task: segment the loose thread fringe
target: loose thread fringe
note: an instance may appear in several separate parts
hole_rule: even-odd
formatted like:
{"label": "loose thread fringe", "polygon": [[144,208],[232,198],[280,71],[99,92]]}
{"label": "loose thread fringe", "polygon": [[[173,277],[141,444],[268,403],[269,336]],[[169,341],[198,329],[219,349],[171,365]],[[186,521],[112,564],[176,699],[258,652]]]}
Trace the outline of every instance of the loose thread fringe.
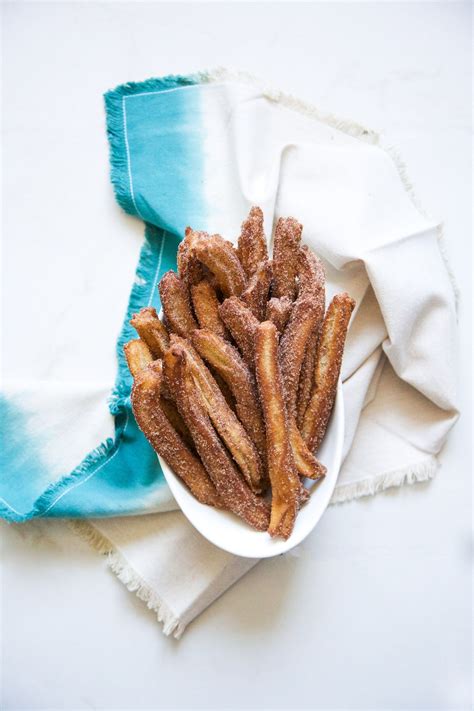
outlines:
{"label": "loose thread fringe", "polygon": [[330,501],[330,505],[342,503],[357,499],[366,496],[372,496],[389,488],[402,486],[404,484],[413,484],[429,480],[435,477],[438,466],[435,456],[430,459],[415,465],[347,484],[337,486]]}
{"label": "loose thread fringe", "polygon": [[376,131],[368,129],[354,121],[338,117],[333,114],[320,111],[316,106],[273,87],[268,86],[252,75],[246,72],[230,70],[222,66],[200,73],[200,80],[204,83],[213,83],[223,81],[234,81],[252,86],[258,87],[264,96],[269,100],[320,121],[354,137],[364,140],[369,143],[378,143],[379,137]]}
{"label": "loose thread fringe", "polygon": [[158,620],[163,626],[163,633],[167,636],[171,635],[177,639],[181,637],[186,627],[169,607],[141,577],[134,570],[123,555],[119,553],[114,544],[110,541],[88,521],[73,519],[67,522],[72,531],[88,544],[91,548],[100,554],[107,556],[107,564],[117,577],[126,587],[130,592],[134,592],[139,599],[146,603],[147,607],[155,612]]}
{"label": "loose thread fringe", "polygon": [[109,554],[114,551],[114,545],[101,533],[90,524],[87,520],[73,519],[69,519],[67,522],[70,529],[76,534],[93,549],[100,554],[104,555]]}
{"label": "loose thread fringe", "polygon": [[134,592],[139,599],[146,603],[147,607],[155,612],[158,620],[163,626],[163,633],[167,636],[171,635],[177,639],[179,639],[184,631],[185,626],[173,612],[171,609],[155,592],[133,569],[125,558],[115,550],[108,557],[108,565],[130,592]]}

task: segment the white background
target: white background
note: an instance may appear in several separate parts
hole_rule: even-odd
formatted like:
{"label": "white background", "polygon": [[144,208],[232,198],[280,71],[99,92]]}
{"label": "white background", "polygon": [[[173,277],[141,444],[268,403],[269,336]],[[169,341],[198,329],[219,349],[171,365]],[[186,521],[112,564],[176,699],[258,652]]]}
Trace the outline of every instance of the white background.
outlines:
{"label": "white background", "polygon": [[[347,116],[381,132],[384,143],[399,148],[422,205],[445,221],[447,247],[460,292],[460,397],[463,414],[443,452],[441,469],[435,481],[329,509],[314,534],[292,555],[259,564],[188,628],[182,641],[164,638],[153,614],[115,579],[101,558],[75,539],[62,522],[36,522],[22,526],[2,526],[2,701],[4,709],[271,709],[470,709],[471,688],[470,541],[471,484],[470,373],[470,91],[470,7],[468,3],[270,3],[246,4],[54,3],[3,4],[4,58],[4,253],[3,280],[5,291],[4,364],[10,373],[43,375],[47,356],[36,344],[36,334],[47,327],[51,333],[51,347],[65,313],[81,326],[100,321],[100,348],[113,350],[141,239],[141,225],[120,213],[109,185],[101,92],[125,81],[224,65],[249,72],[328,111]],[[87,341],[57,356],[59,362],[74,362],[84,377],[107,379],[93,344]],[[104,285],[104,303],[89,303],[86,280],[74,264],[85,243]],[[35,285],[46,278],[62,295],[63,310],[35,299]],[[129,272],[115,269],[111,244],[130,255]],[[44,264],[44,241],[57,241],[57,264]],[[111,281],[124,285],[123,304],[109,299]],[[95,249],[82,236],[95,235]]]}

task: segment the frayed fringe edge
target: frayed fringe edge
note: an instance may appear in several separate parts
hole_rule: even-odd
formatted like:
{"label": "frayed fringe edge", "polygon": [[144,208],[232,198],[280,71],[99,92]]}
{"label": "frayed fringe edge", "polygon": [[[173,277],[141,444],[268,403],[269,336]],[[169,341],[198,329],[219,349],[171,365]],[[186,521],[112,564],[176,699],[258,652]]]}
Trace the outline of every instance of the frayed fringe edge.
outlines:
{"label": "frayed fringe edge", "polygon": [[130,592],[134,592],[139,599],[146,603],[147,607],[155,612],[158,620],[163,626],[163,633],[167,636],[171,635],[178,640],[184,632],[185,626],[176,616],[169,607],[146,583],[130,566],[124,557],[116,551],[108,555],[108,565]]}
{"label": "frayed fringe edge", "polygon": [[397,470],[348,484],[337,486],[330,501],[330,505],[342,503],[357,499],[366,496],[372,496],[389,488],[395,487],[399,487],[405,484],[412,484],[430,480],[435,476],[438,466],[436,458],[432,457],[428,461],[424,461],[416,465],[402,469]]}
{"label": "frayed fringe edge", "polygon": [[347,134],[373,144],[377,144],[379,140],[377,132],[369,129],[354,121],[323,112],[312,104],[273,87],[268,86],[252,75],[246,72],[229,70],[224,67],[217,67],[199,74],[200,80],[204,83],[213,83],[223,81],[234,81],[258,87],[264,96],[269,100],[325,123]]}
{"label": "frayed fringe edge", "polygon": [[165,238],[165,234],[163,230],[154,226],[147,224],[145,230],[145,239],[141,249],[140,255],[121,331],[116,344],[116,353],[118,365],[118,370],[115,385],[109,397],[109,409],[112,415],[116,416],[125,408],[130,406],[129,400],[132,381],[126,361],[123,349],[125,343],[136,336],[136,332],[130,324],[130,320],[133,314],[145,306],[150,305],[156,287],[155,276],[159,278],[160,274],[156,275],[156,271]]}
{"label": "frayed fringe edge", "polygon": [[162,600],[132,568],[124,556],[118,552],[113,544],[88,521],[69,520],[68,523],[71,529],[75,533],[92,548],[99,553],[107,556],[107,564],[129,591],[134,592],[141,601],[145,602],[148,608],[156,613],[158,621],[163,625],[163,633],[167,636],[171,635],[178,640],[185,630],[186,625],[180,621],[167,604]]}
{"label": "frayed fringe edge", "polygon": [[94,550],[100,554],[104,555],[112,553],[115,550],[113,544],[87,521],[71,519],[67,521],[69,528]]}
{"label": "frayed fringe edge", "polygon": [[[171,635],[177,639],[181,637],[186,627],[173,612],[170,608],[133,569],[123,555],[119,553],[112,543],[88,521],[80,520],[69,520],[68,524],[71,529],[75,533],[93,549],[100,554],[107,556],[107,564],[129,591],[134,592],[139,599],[146,603],[147,607],[155,612],[158,620],[163,626],[163,633],[167,636]],[[434,477],[438,466],[436,458],[432,457],[428,460],[414,466],[380,475],[376,477],[336,487],[330,505],[346,502],[366,496],[373,495],[388,488],[430,480]]]}

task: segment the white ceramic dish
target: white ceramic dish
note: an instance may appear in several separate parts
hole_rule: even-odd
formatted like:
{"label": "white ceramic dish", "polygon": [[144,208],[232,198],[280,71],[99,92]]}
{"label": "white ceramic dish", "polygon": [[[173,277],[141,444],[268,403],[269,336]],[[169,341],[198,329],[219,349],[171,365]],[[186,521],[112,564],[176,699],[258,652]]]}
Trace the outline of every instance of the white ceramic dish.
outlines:
{"label": "white ceramic dish", "polygon": [[[222,549],[239,556],[253,558],[267,558],[287,552],[302,542],[315,527],[327,507],[334,490],[341,462],[344,431],[344,416],[342,386],[339,382],[335,404],[324,440],[318,453],[318,458],[327,466],[327,476],[319,483],[314,485],[316,489],[298,514],[293,532],[288,540],[272,539],[268,533],[255,531],[247,524],[232,513],[221,511],[199,503],[161,457],[159,459],[167,482],[179,506],[192,525],[209,541]],[[307,479],[306,485],[311,487],[312,483]]]}

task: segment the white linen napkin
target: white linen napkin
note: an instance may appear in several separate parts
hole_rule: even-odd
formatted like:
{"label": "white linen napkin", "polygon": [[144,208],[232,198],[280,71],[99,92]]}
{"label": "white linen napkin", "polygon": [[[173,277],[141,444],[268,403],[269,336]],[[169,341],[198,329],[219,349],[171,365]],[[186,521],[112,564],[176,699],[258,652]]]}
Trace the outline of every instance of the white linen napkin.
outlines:
{"label": "white linen napkin", "polygon": [[[264,210],[267,229],[279,215],[295,215],[304,225],[303,240],[323,258],[327,269],[329,299],[336,291],[347,290],[358,303],[350,327],[342,372],[346,419],[344,461],[331,504],[377,493],[389,487],[432,479],[437,469],[437,455],[457,417],[454,383],[456,344],[455,294],[440,246],[441,224],[423,214],[415,203],[401,163],[379,146],[377,135],[349,121],[340,121],[281,93],[267,90],[244,77],[234,78],[223,72],[200,76],[211,88],[207,105],[208,136],[205,160],[215,171],[207,171],[209,201],[217,206],[209,225],[193,225],[221,232],[227,238],[234,238],[250,204],[260,204]],[[203,539],[179,512],[73,523],[74,528],[105,554],[120,580],[156,611],[165,633],[179,637],[188,623],[257,562],[228,555]]]}

